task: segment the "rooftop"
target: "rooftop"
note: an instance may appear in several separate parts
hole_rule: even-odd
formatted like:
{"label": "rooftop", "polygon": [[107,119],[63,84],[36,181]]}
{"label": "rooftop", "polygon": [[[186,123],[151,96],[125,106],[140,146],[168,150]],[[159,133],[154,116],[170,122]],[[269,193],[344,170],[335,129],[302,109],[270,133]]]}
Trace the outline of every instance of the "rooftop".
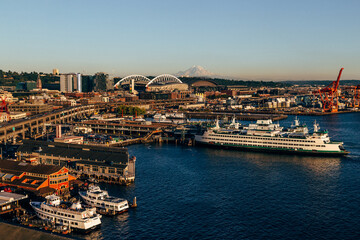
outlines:
{"label": "rooftop", "polygon": [[1,172],[12,173],[18,173],[27,172],[32,173],[49,175],[59,171],[64,167],[52,165],[45,165],[41,164],[37,165],[33,165],[26,163],[18,161],[2,160],[0,160],[0,170]]}
{"label": "rooftop", "polygon": [[29,196],[25,195],[19,194],[14,193],[4,192],[0,192],[0,206],[4,205],[5,204],[20,200],[25,199]]}
{"label": "rooftop", "polygon": [[52,156],[58,156],[66,158],[71,158],[83,160],[100,161],[104,161],[111,162],[127,164],[129,156],[127,148],[119,148],[109,147],[95,146],[76,144],[71,144],[52,142],[40,141],[28,140],[24,140],[22,145],[18,148],[18,152],[28,153],[39,152],[44,155]]}

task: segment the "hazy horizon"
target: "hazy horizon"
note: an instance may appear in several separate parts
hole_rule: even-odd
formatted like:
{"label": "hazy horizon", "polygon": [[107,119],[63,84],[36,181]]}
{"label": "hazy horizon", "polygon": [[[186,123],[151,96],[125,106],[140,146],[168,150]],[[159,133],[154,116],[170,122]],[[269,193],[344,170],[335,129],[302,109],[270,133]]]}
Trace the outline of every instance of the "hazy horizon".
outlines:
{"label": "hazy horizon", "polygon": [[0,59],[0,70],[23,71],[51,72],[53,68],[59,69],[61,73],[76,72],[91,74],[98,72],[106,72],[113,76],[124,76],[135,74],[156,76],[165,73],[173,74],[187,69],[193,65],[199,65],[219,76],[226,76],[234,79],[275,81],[292,80],[329,80],[336,79],[339,69],[344,66],[343,79],[360,79],[360,71],[358,66],[360,62],[359,31],[360,17],[358,13],[360,2],[354,0],[340,1],[336,0],[300,1],[287,1],[283,0],[233,1],[167,1],[163,0],[147,1],[66,1],[57,2],[46,1],[2,1],[0,19],[2,51]]}

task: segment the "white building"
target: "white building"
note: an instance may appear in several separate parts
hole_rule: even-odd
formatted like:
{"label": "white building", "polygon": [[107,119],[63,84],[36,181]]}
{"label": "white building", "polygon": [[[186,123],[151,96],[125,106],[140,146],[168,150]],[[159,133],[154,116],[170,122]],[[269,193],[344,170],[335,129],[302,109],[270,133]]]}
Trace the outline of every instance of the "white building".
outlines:
{"label": "white building", "polygon": [[73,74],[61,74],[60,77],[60,91],[63,92],[72,92],[73,90]]}
{"label": "white building", "polygon": [[12,112],[9,114],[5,112],[0,112],[0,122],[6,122],[12,120],[25,118],[27,116],[26,112]]}

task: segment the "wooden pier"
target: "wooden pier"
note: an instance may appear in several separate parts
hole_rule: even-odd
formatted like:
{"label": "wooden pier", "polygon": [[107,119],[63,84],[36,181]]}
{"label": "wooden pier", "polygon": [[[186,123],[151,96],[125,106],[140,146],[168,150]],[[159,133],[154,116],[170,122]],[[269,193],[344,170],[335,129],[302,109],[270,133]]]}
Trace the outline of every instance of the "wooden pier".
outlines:
{"label": "wooden pier", "polygon": [[239,120],[252,121],[264,119],[271,119],[272,121],[276,121],[284,119],[288,118],[287,117],[287,115],[277,114],[256,114],[233,112],[186,112],[185,114],[188,119],[214,119],[218,118],[220,119],[225,117],[230,119],[235,116],[236,119]]}

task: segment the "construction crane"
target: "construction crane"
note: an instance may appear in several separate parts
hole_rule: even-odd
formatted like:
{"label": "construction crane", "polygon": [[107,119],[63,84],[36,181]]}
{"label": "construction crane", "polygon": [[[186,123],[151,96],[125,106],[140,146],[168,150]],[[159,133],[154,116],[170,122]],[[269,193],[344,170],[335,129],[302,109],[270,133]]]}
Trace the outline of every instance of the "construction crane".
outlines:
{"label": "construction crane", "polygon": [[354,108],[356,107],[360,107],[360,84],[356,86],[354,94]]}
{"label": "construction crane", "polygon": [[10,112],[8,108],[8,106],[6,102],[6,96],[5,99],[1,98],[0,99],[1,100],[0,107],[0,112],[3,113],[7,113],[8,117],[8,121],[12,120],[10,118]]}
{"label": "construction crane", "polygon": [[341,75],[344,68],[341,68],[340,70],[336,81],[334,81],[326,87],[312,92],[315,96],[319,95],[322,102],[323,112],[338,112],[338,88]]}
{"label": "construction crane", "polygon": [[350,91],[353,96],[351,104],[351,107],[356,108],[360,107],[360,84],[356,86],[347,86],[343,89],[345,89],[349,91],[350,89]]}

